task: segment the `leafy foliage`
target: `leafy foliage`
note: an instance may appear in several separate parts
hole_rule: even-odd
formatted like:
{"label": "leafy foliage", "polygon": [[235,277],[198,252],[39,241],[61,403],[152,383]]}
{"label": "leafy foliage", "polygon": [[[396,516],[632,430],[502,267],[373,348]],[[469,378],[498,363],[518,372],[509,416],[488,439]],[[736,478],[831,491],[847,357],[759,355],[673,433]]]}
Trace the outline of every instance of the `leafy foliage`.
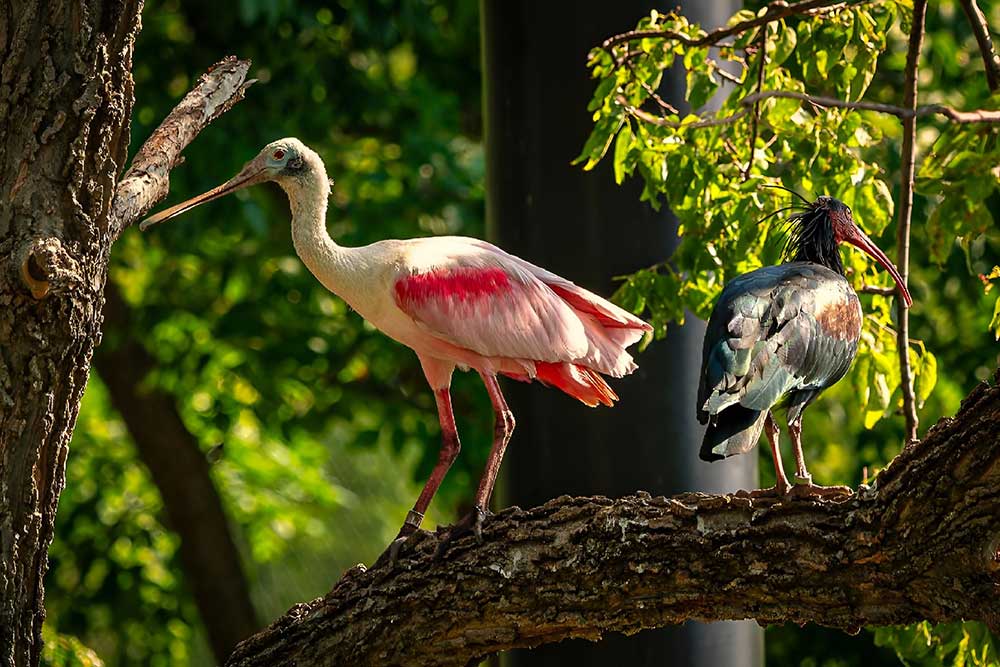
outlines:
{"label": "leafy foliage", "polygon": [[[995,224],[986,203],[1000,184],[1000,129],[995,126],[964,125],[946,128],[936,142],[931,153],[921,166],[917,185],[922,194],[935,197],[936,203],[927,222],[927,233],[932,257],[940,263],[958,240],[964,250],[990,230]],[[1000,94],[988,101],[989,108],[995,108],[1000,101]]]}
{"label": "leafy foliage", "polygon": [[[653,14],[640,22],[636,29],[665,35],[630,41],[613,49],[597,48],[591,53],[590,66],[599,83],[589,108],[594,112],[595,127],[578,160],[588,169],[604,158],[613,142],[616,180],[638,173],[645,183],[642,198],[657,207],[664,198],[680,221],[681,243],[668,263],[640,271],[627,278],[616,296],[624,306],[648,315],[661,336],[670,321],[682,322],[685,308],[706,320],[723,285],[733,277],[780,260],[785,236],[780,215],[769,215],[782,206],[776,192],[764,186],[780,186],[802,192],[808,200],[829,193],[844,201],[873,236],[879,236],[891,222],[894,209],[890,187],[874,150],[884,139],[880,121],[869,112],[819,108],[797,99],[770,97],[750,105],[743,100],[756,93],[773,91],[806,92],[853,101],[860,100],[872,82],[890,28],[905,16],[906,2],[859,3],[795,20],[779,20],[740,31],[711,53],[708,33],[679,14]],[[857,386],[875,388],[857,393],[868,426],[896,409],[900,382],[889,298],[874,295],[865,320],[864,333],[851,381]],[[686,71],[686,100],[692,109],[700,109],[727,82],[718,113],[704,117],[680,113],[659,103],[656,115],[642,108],[654,102],[664,71],[682,64]],[[936,358],[918,340],[909,351],[922,398],[930,394],[936,379]],[[850,252],[845,265],[854,286],[889,284],[885,274],[860,253]],[[744,9],[730,19],[729,27],[752,22],[759,14]]]}
{"label": "leafy foliage", "polygon": [[[636,175],[643,181],[642,198],[657,206],[666,201],[679,220],[681,243],[671,258],[626,277],[616,297],[623,306],[649,316],[661,336],[670,322],[683,322],[685,309],[706,318],[721,287],[734,276],[780,260],[784,235],[779,218],[765,217],[783,205],[765,185],[783,185],[810,197],[827,193],[845,201],[872,237],[893,231],[893,189],[899,180],[899,120],[871,112],[829,109],[784,97],[764,98],[755,108],[753,94],[779,91],[899,105],[912,2],[861,2],[741,31],[721,41],[717,51],[707,49],[707,32],[678,14],[653,13],[636,26],[645,36],[591,51],[590,66],[598,83],[590,107],[596,124],[578,160],[586,169],[610,157],[617,183]],[[915,373],[915,391],[925,424],[953,411],[974,382],[988,378],[998,359],[987,326],[1000,338],[1000,300],[990,293],[1000,272],[993,271],[1000,249],[996,126],[950,126],[930,117],[919,124],[918,149],[923,156],[917,175],[910,285],[917,306],[911,313],[910,361]],[[821,405],[805,422],[805,446],[815,474],[826,481],[856,484],[862,475],[876,473],[899,449],[900,427],[894,416],[900,403],[898,364],[889,298],[862,295],[866,315],[859,355],[848,378],[825,393]],[[960,7],[953,0],[931,3],[920,80],[923,102],[948,104],[962,109],[997,108],[981,74],[980,57]],[[803,664],[856,664],[851,658],[838,659],[834,641],[816,653],[817,642],[785,628],[768,630],[768,656],[784,664],[795,656]],[[947,646],[954,636],[968,636],[968,649],[981,650],[984,635],[959,625],[936,628],[879,629],[879,645],[893,647],[904,660],[916,659],[911,638],[919,630],[932,645]],[[697,115],[668,106],[656,94],[669,67],[685,67],[686,100]],[[854,251],[845,254],[848,277],[856,287],[888,285],[887,277]],[[728,22],[730,28],[763,15],[762,2],[751,2]],[[1000,20],[1000,5],[987,8],[992,26]],[[774,483],[770,466],[762,465],[762,484]]]}
{"label": "leafy foliage", "polygon": [[[1000,278],[1000,266],[994,266],[990,273],[981,275],[980,277],[984,284],[984,292],[988,294],[996,284],[993,282]],[[990,328],[996,332],[996,338],[1000,341],[1000,296],[998,296],[993,310],[993,314],[990,323]]]}
{"label": "leafy foliage", "polygon": [[104,667],[104,663],[95,652],[85,646],[74,637],[54,633],[49,626],[43,626],[43,637],[44,645],[40,663],[46,667]]}
{"label": "leafy foliage", "polygon": [[[162,502],[145,469],[135,464],[136,454],[120,420],[108,416],[110,406],[106,391],[98,380],[92,379],[86,392],[73,442],[74,452],[68,461],[66,487],[60,500],[59,533],[50,550],[47,605],[51,630],[81,637],[112,665],[140,661],[156,666],[187,661],[195,611],[182,586],[176,557],[178,538],[161,523]],[[53,663],[58,664],[76,651],[76,642],[61,638],[53,644]]]}
{"label": "leafy foliage", "polygon": [[932,624],[924,622],[903,629],[889,628],[876,630],[876,644],[893,648],[903,663],[909,667],[995,667],[1000,664],[1000,654],[997,642],[983,625],[978,623]]}

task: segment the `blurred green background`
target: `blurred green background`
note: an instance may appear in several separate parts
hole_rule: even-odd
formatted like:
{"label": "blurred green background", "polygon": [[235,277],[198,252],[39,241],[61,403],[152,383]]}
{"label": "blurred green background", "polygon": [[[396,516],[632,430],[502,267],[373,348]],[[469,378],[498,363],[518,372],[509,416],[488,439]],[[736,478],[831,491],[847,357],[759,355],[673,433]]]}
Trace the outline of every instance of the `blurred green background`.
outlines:
{"label": "blurred green background", "polygon": [[[274,185],[215,202],[147,235],[129,229],[114,249],[111,280],[129,309],[128,326],[106,330],[104,346],[137,339],[156,364],[135,392],[164,391],[173,397],[184,425],[207,458],[240,551],[257,614],[268,622],[295,603],[325,594],[348,566],[373,560],[394,535],[437,456],[439,434],[433,400],[413,353],[381,335],[311,278],[293,252],[285,197]],[[332,235],[350,246],[382,238],[451,233],[482,237],[484,209],[478,2],[470,0],[396,0],[317,2],[250,0],[213,3],[159,0],[147,3],[136,49],[133,151],[209,65],[229,53],[252,59],[255,84],[241,103],[201,133],[171,177],[170,203],[203,191],[231,176],[267,142],[295,135],[320,152],[335,183],[329,225]],[[179,540],[165,520],[163,502],[98,371],[91,378],[71,447],[47,581],[47,660],[50,664],[207,665],[215,663],[177,554]],[[998,263],[997,230],[934,265],[923,248],[917,222],[913,250],[913,334],[935,352],[939,362],[937,390],[921,412],[922,432],[939,417],[955,411],[962,396],[997,367],[997,347],[988,327],[994,299],[975,276]],[[899,450],[901,418],[886,419],[866,432],[847,382],[828,392],[806,418],[808,458],[818,482],[858,484],[861,467],[879,468]],[[932,3],[921,99],[972,108],[986,100],[977,51],[956,2]],[[453,399],[464,448],[424,525],[450,521],[471,496],[491,435],[489,402],[476,377],[457,375]],[[837,667],[895,660],[868,631],[854,637],[815,628],[769,629],[766,644],[770,664]],[[867,97],[890,102],[899,96],[904,48],[898,47]],[[898,168],[898,131],[888,127],[884,164],[891,174]],[[949,658],[923,658],[918,640],[909,654],[914,664],[936,664]],[[994,25],[1000,25],[998,7],[988,6]],[[915,220],[921,220],[924,203],[918,198]],[[923,148],[935,137],[921,134]]]}

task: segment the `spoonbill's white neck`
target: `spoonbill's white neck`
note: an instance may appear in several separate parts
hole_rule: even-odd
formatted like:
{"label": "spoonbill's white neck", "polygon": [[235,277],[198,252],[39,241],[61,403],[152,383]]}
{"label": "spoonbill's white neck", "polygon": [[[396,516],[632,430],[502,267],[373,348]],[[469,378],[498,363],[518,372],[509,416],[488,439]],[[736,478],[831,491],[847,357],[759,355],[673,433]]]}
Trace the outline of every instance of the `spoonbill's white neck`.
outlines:
{"label": "spoonbill's white neck", "polygon": [[304,167],[301,172],[276,179],[289,198],[292,220],[291,224],[293,244],[298,255],[310,271],[331,291],[342,294],[345,283],[350,283],[353,272],[351,249],[343,247],[336,243],[328,233],[326,225],[326,216],[331,186],[322,161],[317,154],[310,150],[303,155]]}

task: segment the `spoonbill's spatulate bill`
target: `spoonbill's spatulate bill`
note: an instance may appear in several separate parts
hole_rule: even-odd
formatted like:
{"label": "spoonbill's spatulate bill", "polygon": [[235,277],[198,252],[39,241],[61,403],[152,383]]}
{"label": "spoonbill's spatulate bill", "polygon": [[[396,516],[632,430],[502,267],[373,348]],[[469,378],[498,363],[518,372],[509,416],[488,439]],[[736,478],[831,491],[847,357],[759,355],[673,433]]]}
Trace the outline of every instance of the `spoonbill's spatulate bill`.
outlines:
{"label": "spoonbill's spatulate bill", "polygon": [[709,424],[699,456],[705,461],[717,460],[754,449],[763,429],[772,449],[777,478],[776,491],[783,495],[791,489],[782,467],[778,442],[778,427],[771,410],[787,407],[787,423],[796,458],[797,477],[805,493],[844,492],[844,487],[822,487],[813,485],[802,455],[801,424],[803,411],[819,394],[845,376],[856,354],[862,326],[862,310],[857,296],[845,278],[837,244],[844,242],[856,246],[876,260],[892,276],[907,307],[913,302],[895,266],[855,223],[850,208],[834,198],[822,196],[792,217],[787,263],[762,268],[740,276],[728,283],[718,299],[706,330],[697,411],[699,421]]}
{"label": "spoonbill's spatulate bill", "polygon": [[559,389],[589,406],[610,405],[618,398],[601,376],[622,377],[637,368],[626,349],[652,328],[638,318],[573,283],[481,240],[455,236],[382,241],[358,248],[341,247],[328,236],[325,219],[331,185],[320,157],[297,139],[289,138],[270,143],[231,180],[205,193],[152,216],[141,224],[142,230],[180,214],[200,204],[257,183],[275,180],[291,200],[293,242],[299,257],[320,282],[388,336],[415,350],[435,396],[442,433],[441,455],[424,488],[389,550],[393,560],[402,542],[419,528],[424,512],[461,448],[449,396],[453,369],[476,369],[486,386],[495,412],[495,438],[476,496],[474,512],[460,525],[479,534],[502,458],[515,424],[497,381],[498,374],[524,381],[536,380]]}

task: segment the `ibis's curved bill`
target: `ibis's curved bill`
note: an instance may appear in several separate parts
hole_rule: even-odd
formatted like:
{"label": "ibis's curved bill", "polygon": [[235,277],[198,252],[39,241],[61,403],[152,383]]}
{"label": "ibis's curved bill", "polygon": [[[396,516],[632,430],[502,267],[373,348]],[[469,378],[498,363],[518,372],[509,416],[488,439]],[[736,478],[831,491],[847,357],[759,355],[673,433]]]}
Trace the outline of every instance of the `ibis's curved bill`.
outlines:
{"label": "ibis's curved bill", "polygon": [[905,307],[910,308],[913,302],[904,280],[894,264],[876,244],[856,225],[850,225],[844,229],[841,240],[858,248],[874,259],[888,272],[895,282],[899,291],[902,296]]}

